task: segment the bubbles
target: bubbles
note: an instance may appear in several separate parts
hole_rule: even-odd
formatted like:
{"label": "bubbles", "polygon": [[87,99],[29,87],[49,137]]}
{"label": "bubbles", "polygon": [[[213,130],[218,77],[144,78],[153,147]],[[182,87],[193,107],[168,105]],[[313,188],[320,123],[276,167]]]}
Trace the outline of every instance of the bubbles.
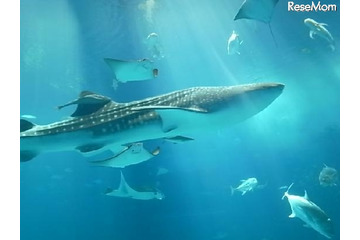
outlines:
{"label": "bubbles", "polygon": [[155,6],[155,0],[147,0],[144,2],[139,4],[138,7],[140,9],[145,11],[145,16],[146,20],[150,23],[153,23],[153,10]]}

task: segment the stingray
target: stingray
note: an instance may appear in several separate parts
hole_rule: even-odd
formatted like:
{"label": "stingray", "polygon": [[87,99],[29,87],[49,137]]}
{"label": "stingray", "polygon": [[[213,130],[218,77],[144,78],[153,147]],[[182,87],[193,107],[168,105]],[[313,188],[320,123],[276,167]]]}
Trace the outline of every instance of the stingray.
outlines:
{"label": "stingray", "polygon": [[136,81],[146,80],[155,78],[158,74],[158,69],[154,68],[154,63],[148,59],[134,60],[128,60],[130,61],[105,58],[105,61],[109,66],[115,75],[116,79],[121,82]]}
{"label": "stingray", "polygon": [[270,24],[274,9],[279,0],[245,0],[240,7],[240,8],[236,16],[235,15],[234,21],[240,19],[248,19],[260,21],[265,23],[269,25],[270,31],[275,43],[276,45],[276,43]]}

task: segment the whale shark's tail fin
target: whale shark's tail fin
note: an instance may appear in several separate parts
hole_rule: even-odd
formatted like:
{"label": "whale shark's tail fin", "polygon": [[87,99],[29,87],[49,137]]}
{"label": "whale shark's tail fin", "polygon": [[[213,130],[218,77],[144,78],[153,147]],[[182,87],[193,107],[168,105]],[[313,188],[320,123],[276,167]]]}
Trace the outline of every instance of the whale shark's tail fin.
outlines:
{"label": "whale shark's tail fin", "polygon": [[287,189],[287,190],[284,194],[282,198],[282,200],[289,195],[288,194],[288,193],[291,188],[292,187],[294,183],[292,183]]}
{"label": "whale shark's tail fin", "polygon": [[[37,156],[38,154],[37,152],[29,150],[25,150],[27,151],[20,151],[20,160],[21,162],[25,162],[30,160]],[[31,129],[36,126],[36,125],[29,121],[24,119],[20,119],[20,133]]]}

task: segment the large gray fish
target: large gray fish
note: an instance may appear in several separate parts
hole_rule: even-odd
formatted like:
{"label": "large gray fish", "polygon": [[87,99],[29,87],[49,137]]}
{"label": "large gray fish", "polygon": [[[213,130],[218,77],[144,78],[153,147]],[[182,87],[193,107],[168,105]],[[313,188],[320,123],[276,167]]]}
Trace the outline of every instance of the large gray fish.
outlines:
{"label": "large gray fish", "polygon": [[24,119],[20,119],[20,151],[21,161],[27,161],[44,152],[77,150],[85,154],[90,154],[110,150],[116,153],[130,144],[153,139],[187,139],[192,140],[191,136],[200,131],[209,131],[231,126],[247,119],[262,111],[269,105],[282,93],[284,85],[279,83],[257,83],[244,85],[213,87],[194,87],[136,101],[125,103],[118,103],[105,96],[86,91],[81,93],[79,98],[59,107],[59,109],[71,105],[77,105],[76,109],[69,119],[45,125],[36,125]]}
{"label": "large gray fish", "polygon": [[325,23],[319,23],[313,19],[309,18],[305,18],[307,19],[304,19],[304,23],[310,30],[309,35],[311,39],[315,39],[314,36],[318,36],[326,40],[329,44],[329,46],[333,52],[335,49],[334,39],[333,37],[326,27],[328,25]]}
{"label": "large gray fish", "polygon": [[321,208],[311,201],[309,199],[306,190],[304,196],[289,195],[288,190],[291,188],[293,184],[291,184],[288,189],[284,194],[283,199],[286,197],[290,205],[292,212],[289,216],[291,218],[297,217],[298,218],[305,222],[306,226],[312,228],[324,236],[330,239],[334,236],[334,230],[333,225],[331,220]]}

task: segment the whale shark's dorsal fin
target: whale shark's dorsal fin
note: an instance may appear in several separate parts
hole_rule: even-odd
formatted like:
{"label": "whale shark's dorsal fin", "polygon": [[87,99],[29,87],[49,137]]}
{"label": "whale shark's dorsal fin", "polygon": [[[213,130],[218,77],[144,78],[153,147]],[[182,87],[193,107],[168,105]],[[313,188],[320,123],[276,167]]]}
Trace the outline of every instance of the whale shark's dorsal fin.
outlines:
{"label": "whale shark's dorsal fin", "polygon": [[79,98],[72,101],[66,104],[57,107],[60,109],[72,105],[77,104],[77,108],[71,116],[73,117],[77,117],[81,116],[88,115],[97,111],[103,107],[108,103],[111,102],[111,99],[105,96],[94,93],[90,91],[82,91],[79,96]]}
{"label": "whale shark's dorsal fin", "polygon": [[20,132],[23,132],[28,130],[34,127],[36,125],[31,122],[27,120],[21,119],[20,120]]}

